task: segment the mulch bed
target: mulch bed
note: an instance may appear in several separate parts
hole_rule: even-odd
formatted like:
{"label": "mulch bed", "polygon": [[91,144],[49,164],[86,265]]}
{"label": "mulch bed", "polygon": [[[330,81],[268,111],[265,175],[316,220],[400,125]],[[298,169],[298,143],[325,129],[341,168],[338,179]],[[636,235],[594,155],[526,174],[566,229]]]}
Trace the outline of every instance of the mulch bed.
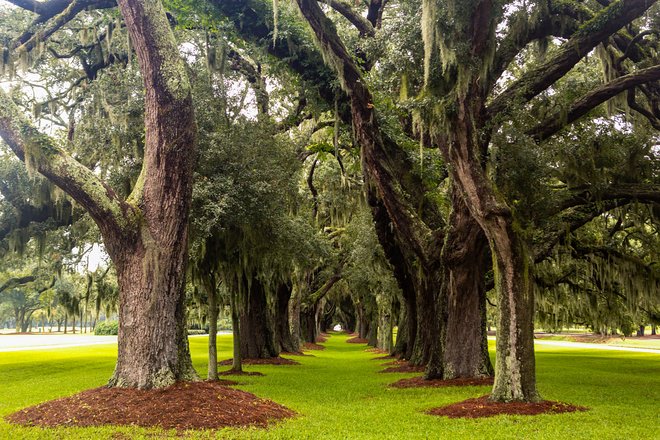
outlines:
{"label": "mulch bed", "polygon": [[266,427],[270,422],[294,416],[296,412],[269,400],[259,398],[253,394],[227,387],[221,382],[181,382],[165,389],[145,390],[103,387],[85,391],[76,395],[47,402],[21,410],[6,417],[8,422],[22,425],[47,427],[64,426],[78,426],[83,427],[109,425],[124,425],[182,430],[195,429],[217,429],[229,426],[253,426]]}
{"label": "mulch bed", "polygon": [[318,343],[325,343],[327,340],[329,335],[322,333],[318,336],[317,337],[315,342]]}
{"label": "mulch bed", "polygon": [[415,377],[406,379],[402,379],[389,385],[389,387],[398,388],[436,387],[481,386],[486,386],[493,385],[493,377],[479,378],[459,378],[447,380],[436,379],[430,380],[425,380],[422,375],[418,377]]}
{"label": "mulch bed", "polygon": [[425,366],[417,366],[411,365],[406,361],[396,360],[383,365],[392,365],[379,372],[382,373],[417,373],[425,371]]}
{"label": "mulch bed", "polygon": [[368,339],[361,338],[357,337],[354,337],[346,340],[347,343],[364,344],[368,343]]}
{"label": "mulch bed", "polygon": [[510,415],[530,415],[563,413],[581,411],[585,411],[589,408],[553,401],[545,401],[529,403],[527,402],[511,402],[507,403],[490,401],[488,395],[477,398],[470,399],[446,406],[432,409],[426,412],[432,415],[445,416],[451,418],[477,418],[488,417],[505,414]]}
{"label": "mulch bed", "polygon": [[380,354],[388,354],[390,353],[386,350],[385,350],[378,348],[375,347],[371,348],[365,349],[365,352]]}
{"label": "mulch bed", "polygon": [[[300,363],[296,361],[280,357],[272,357],[274,358],[256,359],[243,359],[242,362],[243,365],[300,365]],[[222,361],[217,364],[221,365],[232,365],[234,359],[228,359]]]}
{"label": "mulch bed", "polygon": [[307,350],[325,350],[326,347],[322,345],[315,343],[314,343],[307,342],[302,345],[302,349]]}
{"label": "mulch bed", "polygon": [[243,371],[238,371],[231,369],[229,370],[224,371],[220,371],[219,370],[218,375],[225,376],[234,376],[232,375],[241,376],[265,376],[263,373],[259,372],[251,371],[253,372]]}

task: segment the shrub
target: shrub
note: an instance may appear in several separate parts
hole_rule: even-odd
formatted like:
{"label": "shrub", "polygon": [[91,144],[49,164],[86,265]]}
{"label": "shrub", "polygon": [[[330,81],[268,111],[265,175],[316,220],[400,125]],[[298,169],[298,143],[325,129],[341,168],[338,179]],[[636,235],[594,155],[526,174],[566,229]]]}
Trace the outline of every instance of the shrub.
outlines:
{"label": "shrub", "polygon": [[94,335],[118,335],[118,321],[104,321],[99,323],[95,326]]}

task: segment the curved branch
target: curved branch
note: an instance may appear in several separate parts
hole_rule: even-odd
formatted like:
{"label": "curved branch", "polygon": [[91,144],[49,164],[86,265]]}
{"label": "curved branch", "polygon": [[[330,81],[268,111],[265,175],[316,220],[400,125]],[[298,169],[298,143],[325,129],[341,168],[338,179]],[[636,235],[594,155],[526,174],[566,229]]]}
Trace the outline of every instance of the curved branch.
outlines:
{"label": "curved branch", "polygon": [[516,104],[527,102],[548,88],[569,71],[586,55],[595,47],[619,29],[639,17],[653,5],[658,0],[618,0],[610,5],[580,27],[567,42],[560,47],[556,55],[544,63],[524,74],[504,91],[494,98],[488,109],[488,113],[491,117],[507,110]]}
{"label": "curved branch", "polygon": [[375,33],[374,25],[368,20],[363,17],[352,9],[351,5],[339,0],[320,0],[324,3],[327,4],[347,19],[350,23],[354,25],[359,32],[361,36],[373,37]]}
{"label": "curved branch", "polygon": [[51,35],[74,18],[79,13],[85,10],[92,9],[102,9],[111,8],[116,6],[115,0],[51,0],[40,4],[37,12],[39,15],[32,23],[29,29],[11,43],[11,48],[23,51],[30,51],[40,42],[47,40]]}
{"label": "curved branch", "polygon": [[62,189],[87,210],[103,232],[116,234],[123,232],[132,215],[132,211],[127,204],[120,200],[113,190],[99,179],[93,172],[78,162],[55,144],[49,137],[40,133],[23,117],[21,112],[8,95],[0,89],[0,136],[19,159],[27,163],[28,167],[32,167]]}
{"label": "curved branch", "polygon": [[531,136],[537,141],[541,141],[548,138],[559,131],[564,127],[582,117],[595,107],[621,93],[627,90],[645,83],[660,80],[660,65],[656,65],[615,79],[589,92],[573,103],[564,117],[561,112],[557,112],[547,118],[527,134]]}
{"label": "curved branch", "polygon": [[23,285],[36,280],[36,276],[26,276],[24,277],[17,277],[11,278],[1,285],[0,286],[0,292],[13,288],[17,286]]}

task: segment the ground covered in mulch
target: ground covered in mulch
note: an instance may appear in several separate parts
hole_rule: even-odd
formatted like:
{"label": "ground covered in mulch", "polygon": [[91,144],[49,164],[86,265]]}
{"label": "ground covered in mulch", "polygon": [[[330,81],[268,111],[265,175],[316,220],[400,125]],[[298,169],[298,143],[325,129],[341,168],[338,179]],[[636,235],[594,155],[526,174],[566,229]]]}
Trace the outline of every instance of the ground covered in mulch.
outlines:
{"label": "ground covered in mulch", "polygon": [[325,350],[326,347],[322,345],[315,343],[314,343],[307,342],[302,345],[302,349],[307,350]]}
{"label": "ground covered in mulch", "polygon": [[327,342],[328,336],[330,336],[326,333],[322,333],[318,335],[315,342],[318,343],[322,343]]}
{"label": "ground covered in mulch", "polygon": [[582,411],[588,410],[588,408],[554,401],[545,401],[529,403],[527,402],[511,402],[507,403],[490,401],[488,395],[477,398],[470,399],[446,406],[432,409],[426,412],[432,415],[445,416],[451,418],[480,418],[506,414],[507,415],[527,415],[552,414]]}
{"label": "ground covered in mulch", "polygon": [[423,376],[414,377],[406,379],[402,379],[389,385],[389,387],[398,388],[436,387],[484,386],[493,385],[493,377],[481,378],[459,378],[447,380],[435,379],[429,380],[425,380]]}
{"label": "ground covered in mulch", "polygon": [[[300,363],[296,361],[280,357],[272,357],[274,358],[256,359],[243,359],[242,362],[243,365],[300,365]],[[222,361],[217,364],[221,365],[232,365],[234,359],[228,359]]]}
{"label": "ground covered in mulch", "polygon": [[380,372],[381,373],[416,373],[425,371],[425,366],[417,366],[411,365],[406,361],[396,360],[382,365],[391,365]]}
{"label": "ground covered in mulch", "polygon": [[368,339],[366,339],[358,337],[354,337],[346,340],[347,343],[364,344],[368,343]]}
{"label": "ground covered in mulch", "polygon": [[183,430],[194,429],[219,429],[225,427],[255,426],[264,427],[274,421],[295,416],[295,412],[283,406],[269,400],[259,398],[253,394],[227,387],[226,383],[231,381],[215,381],[213,382],[181,382],[165,389],[143,390],[103,387],[85,391],[76,395],[43,403],[39,405],[27,408],[6,417],[8,422],[23,425],[48,427],[61,426],[79,426],[83,427],[107,425],[124,425]]}

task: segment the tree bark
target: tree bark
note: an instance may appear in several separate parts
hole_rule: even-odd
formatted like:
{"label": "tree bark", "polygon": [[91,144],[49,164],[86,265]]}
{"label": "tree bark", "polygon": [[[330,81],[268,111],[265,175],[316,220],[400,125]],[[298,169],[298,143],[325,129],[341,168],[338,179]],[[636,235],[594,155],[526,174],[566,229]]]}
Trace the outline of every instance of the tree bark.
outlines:
{"label": "tree bark", "polygon": [[392,348],[392,298],[389,296],[381,293],[376,296],[376,299],[378,307],[378,314],[377,341],[376,348],[390,352]]}
{"label": "tree bark", "polygon": [[278,351],[291,352],[299,352],[300,348],[299,339],[295,339],[291,332],[289,324],[290,319],[289,310],[289,303],[293,296],[291,283],[282,283],[278,285],[276,292],[276,301],[274,321],[274,325],[276,345],[279,346]]}
{"label": "tree bark", "polygon": [[218,380],[217,337],[217,325],[219,310],[217,298],[217,291],[216,287],[215,276],[211,273],[207,282],[206,290],[208,295],[209,319],[208,357],[208,372],[207,376],[208,380]]}
{"label": "tree bark", "polygon": [[447,296],[444,357],[444,379],[450,379],[462,377],[475,378],[489,377],[493,375],[493,369],[488,352],[486,325],[486,306],[485,275],[487,267],[487,241],[481,228],[472,217],[460,196],[454,190],[453,199],[454,210],[450,218],[450,226],[443,251],[443,265],[446,271],[446,290],[443,289]]}
{"label": "tree bark", "polygon": [[241,355],[243,359],[266,358],[277,357],[279,352],[274,339],[275,334],[273,327],[272,317],[270,316],[265,287],[257,277],[253,277],[249,286],[245,291],[248,293],[241,298],[246,302],[240,311],[240,325],[241,336],[240,341]]}
{"label": "tree bark", "polygon": [[[499,198],[487,177],[481,161],[482,151],[479,134],[475,132],[475,127],[483,126],[483,103],[477,93],[468,93],[456,101],[457,112],[451,123],[452,138],[446,143],[441,143],[443,154],[451,162],[455,185],[462,195],[474,219],[478,222],[488,239],[493,259],[493,267],[498,298],[498,319],[495,381],[491,397],[494,401],[538,401],[540,397],[536,388],[533,334],[534,301],[529,270],[531,262],[525,242],[516,227],[511,209]],[[475,84],[473,90],[479,90]]]}

